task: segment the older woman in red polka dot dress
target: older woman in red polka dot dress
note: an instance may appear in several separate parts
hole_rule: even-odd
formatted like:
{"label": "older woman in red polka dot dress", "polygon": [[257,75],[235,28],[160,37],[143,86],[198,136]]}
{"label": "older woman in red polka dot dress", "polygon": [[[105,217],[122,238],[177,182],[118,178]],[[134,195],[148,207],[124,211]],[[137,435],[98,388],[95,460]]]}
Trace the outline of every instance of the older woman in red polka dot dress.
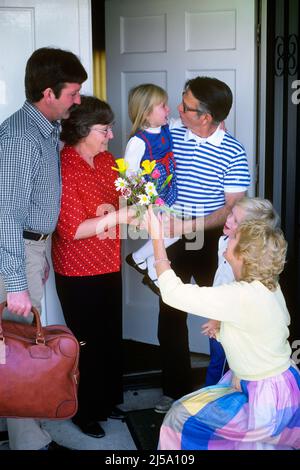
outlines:
{"label": "older woman in red polka dot dress", "polygon": [[126,209],[118,211],[118,195],[114,187],[115,173],[111,168],[114,164],[114,158],[107,150],[108,141],[113,138],[112,126],[113,112],[108,104],[94,97],[82,96],[80,105],[71,112],[69,119],[62,121],[62,130],[61,139],[66,143],[61,153],[62,179],[62,191],[61,210],[57,228],[52,241],[52,254],[57,291],[62,307],[66,322],[81,344],[80,364],[79,407],[73,421],[84,433],[94,437],[103,437],[105,433],[99,422],[109,417],[117,419],[123,418],[121,410],[115,406],[123,401],[121,344],[122,338],[122,288],[120,267],[121,263],[119,230],[116,223],[128,223]]}

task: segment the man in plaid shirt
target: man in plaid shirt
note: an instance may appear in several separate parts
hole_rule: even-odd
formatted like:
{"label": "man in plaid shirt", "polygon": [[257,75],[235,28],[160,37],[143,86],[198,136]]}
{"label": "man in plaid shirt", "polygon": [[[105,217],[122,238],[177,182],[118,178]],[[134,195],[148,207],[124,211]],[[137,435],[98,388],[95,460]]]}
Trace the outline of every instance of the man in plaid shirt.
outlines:
{"label": "man in plaid shirt", "polygon": [[[60,176],[59,141],[60,119],[68,118],[72,106],[80,104],[80,93],[81,85],[87,78],[86,71],[77,57],[70,52],[52,48],[42,48],[35,51],[26,63],[25,84],[26,101],[21,108],[1,124],[0,129],[0,302],[7,301],[9,315],[16,321],[30,322],[32,318],[30,313],[32,305],[41,310],[41,301],[43,294],[43,283],[46,264],[46,242],[55,228],[60,208],[61,185]],[[42,430],[38,421],[31,419],[6,419],[11,450],[64,450],[65,448],[54,442],[46,431]]]}

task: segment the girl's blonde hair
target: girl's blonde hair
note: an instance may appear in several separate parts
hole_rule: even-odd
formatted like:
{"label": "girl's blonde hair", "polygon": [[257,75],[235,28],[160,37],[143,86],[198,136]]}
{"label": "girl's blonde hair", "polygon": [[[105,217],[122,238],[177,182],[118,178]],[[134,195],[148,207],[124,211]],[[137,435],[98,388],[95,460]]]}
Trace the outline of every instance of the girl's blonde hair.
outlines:
{"label": "girl's blonde hair", "polygon": [[128,98],[128,112],[132,125],[130,136],[131,138],[139,129],[143,129],[150,126],[147,120],[149,115],[152,111],[153,107],[161,103],[167,103],[168,99],[167,92],[159,86],[152,84],[142,84],[135,87],[130,90]]}
{"label": "girl's blonde hair", "polygon": [[272,204],[269,200],[256,197],[252,198],[244,197],[234,204],[243,209],[245,213],[244,221],[255,219],[264,221],[266,223],[270,226],[274,228],[278,227],[280,224],[280,219]]}
{"label": "girl's blonde hair", "polygon": [[241,223],[237,230],[237,236],[239,233],[239,239],[234,251],[236,255],[241,257],[243,260],[242,275],[241,279],[247,282],[251,282],[255,280],[259,281],[272,291],[276,290],[280,273],[284,270],[287,248],[287,243],[280,228],[272,228],[269,224],[264,221],[258,220],[252,220]]}

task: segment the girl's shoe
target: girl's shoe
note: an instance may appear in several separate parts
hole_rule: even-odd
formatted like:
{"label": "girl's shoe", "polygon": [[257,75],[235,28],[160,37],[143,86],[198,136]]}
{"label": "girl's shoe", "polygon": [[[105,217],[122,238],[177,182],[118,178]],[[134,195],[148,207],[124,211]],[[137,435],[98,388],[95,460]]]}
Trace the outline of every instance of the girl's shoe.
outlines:
{"label": "girl's shoe", "polygon": [[136,263],[133,258],[132,253],[129,253],[125,259],[127,264],[128,264],[140,273],[142,274],[146,274],[147,272],[147,267],[143,268],[140,266],[143,265],[147,266],[146,265],[145,261],[139,262],[141,263]]}
{"label": "girl's shoe", "polygon": [[155,284],[155,280],[157,283],[157,279],[153,280],[150,278],[148,274],[145,274],[144,279],[143,277],[142,283],[151,289],[155,294],[159,296],[160,295],[160,291],[159,287]]}

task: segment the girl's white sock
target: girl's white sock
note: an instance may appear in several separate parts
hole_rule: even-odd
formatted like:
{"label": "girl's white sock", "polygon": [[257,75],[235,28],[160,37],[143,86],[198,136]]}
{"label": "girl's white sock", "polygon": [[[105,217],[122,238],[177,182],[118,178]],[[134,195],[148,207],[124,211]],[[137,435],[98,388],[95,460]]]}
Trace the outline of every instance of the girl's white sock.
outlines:
{"label": "girl's white sock", "polygon": [[133,254],[132,252],[132,257],[136,264],[138,264],[141,269],[145,269],[147,268],[147,264],[145,260],[145,259],[142,258],[138,256],[137,255],[135,251]]}

